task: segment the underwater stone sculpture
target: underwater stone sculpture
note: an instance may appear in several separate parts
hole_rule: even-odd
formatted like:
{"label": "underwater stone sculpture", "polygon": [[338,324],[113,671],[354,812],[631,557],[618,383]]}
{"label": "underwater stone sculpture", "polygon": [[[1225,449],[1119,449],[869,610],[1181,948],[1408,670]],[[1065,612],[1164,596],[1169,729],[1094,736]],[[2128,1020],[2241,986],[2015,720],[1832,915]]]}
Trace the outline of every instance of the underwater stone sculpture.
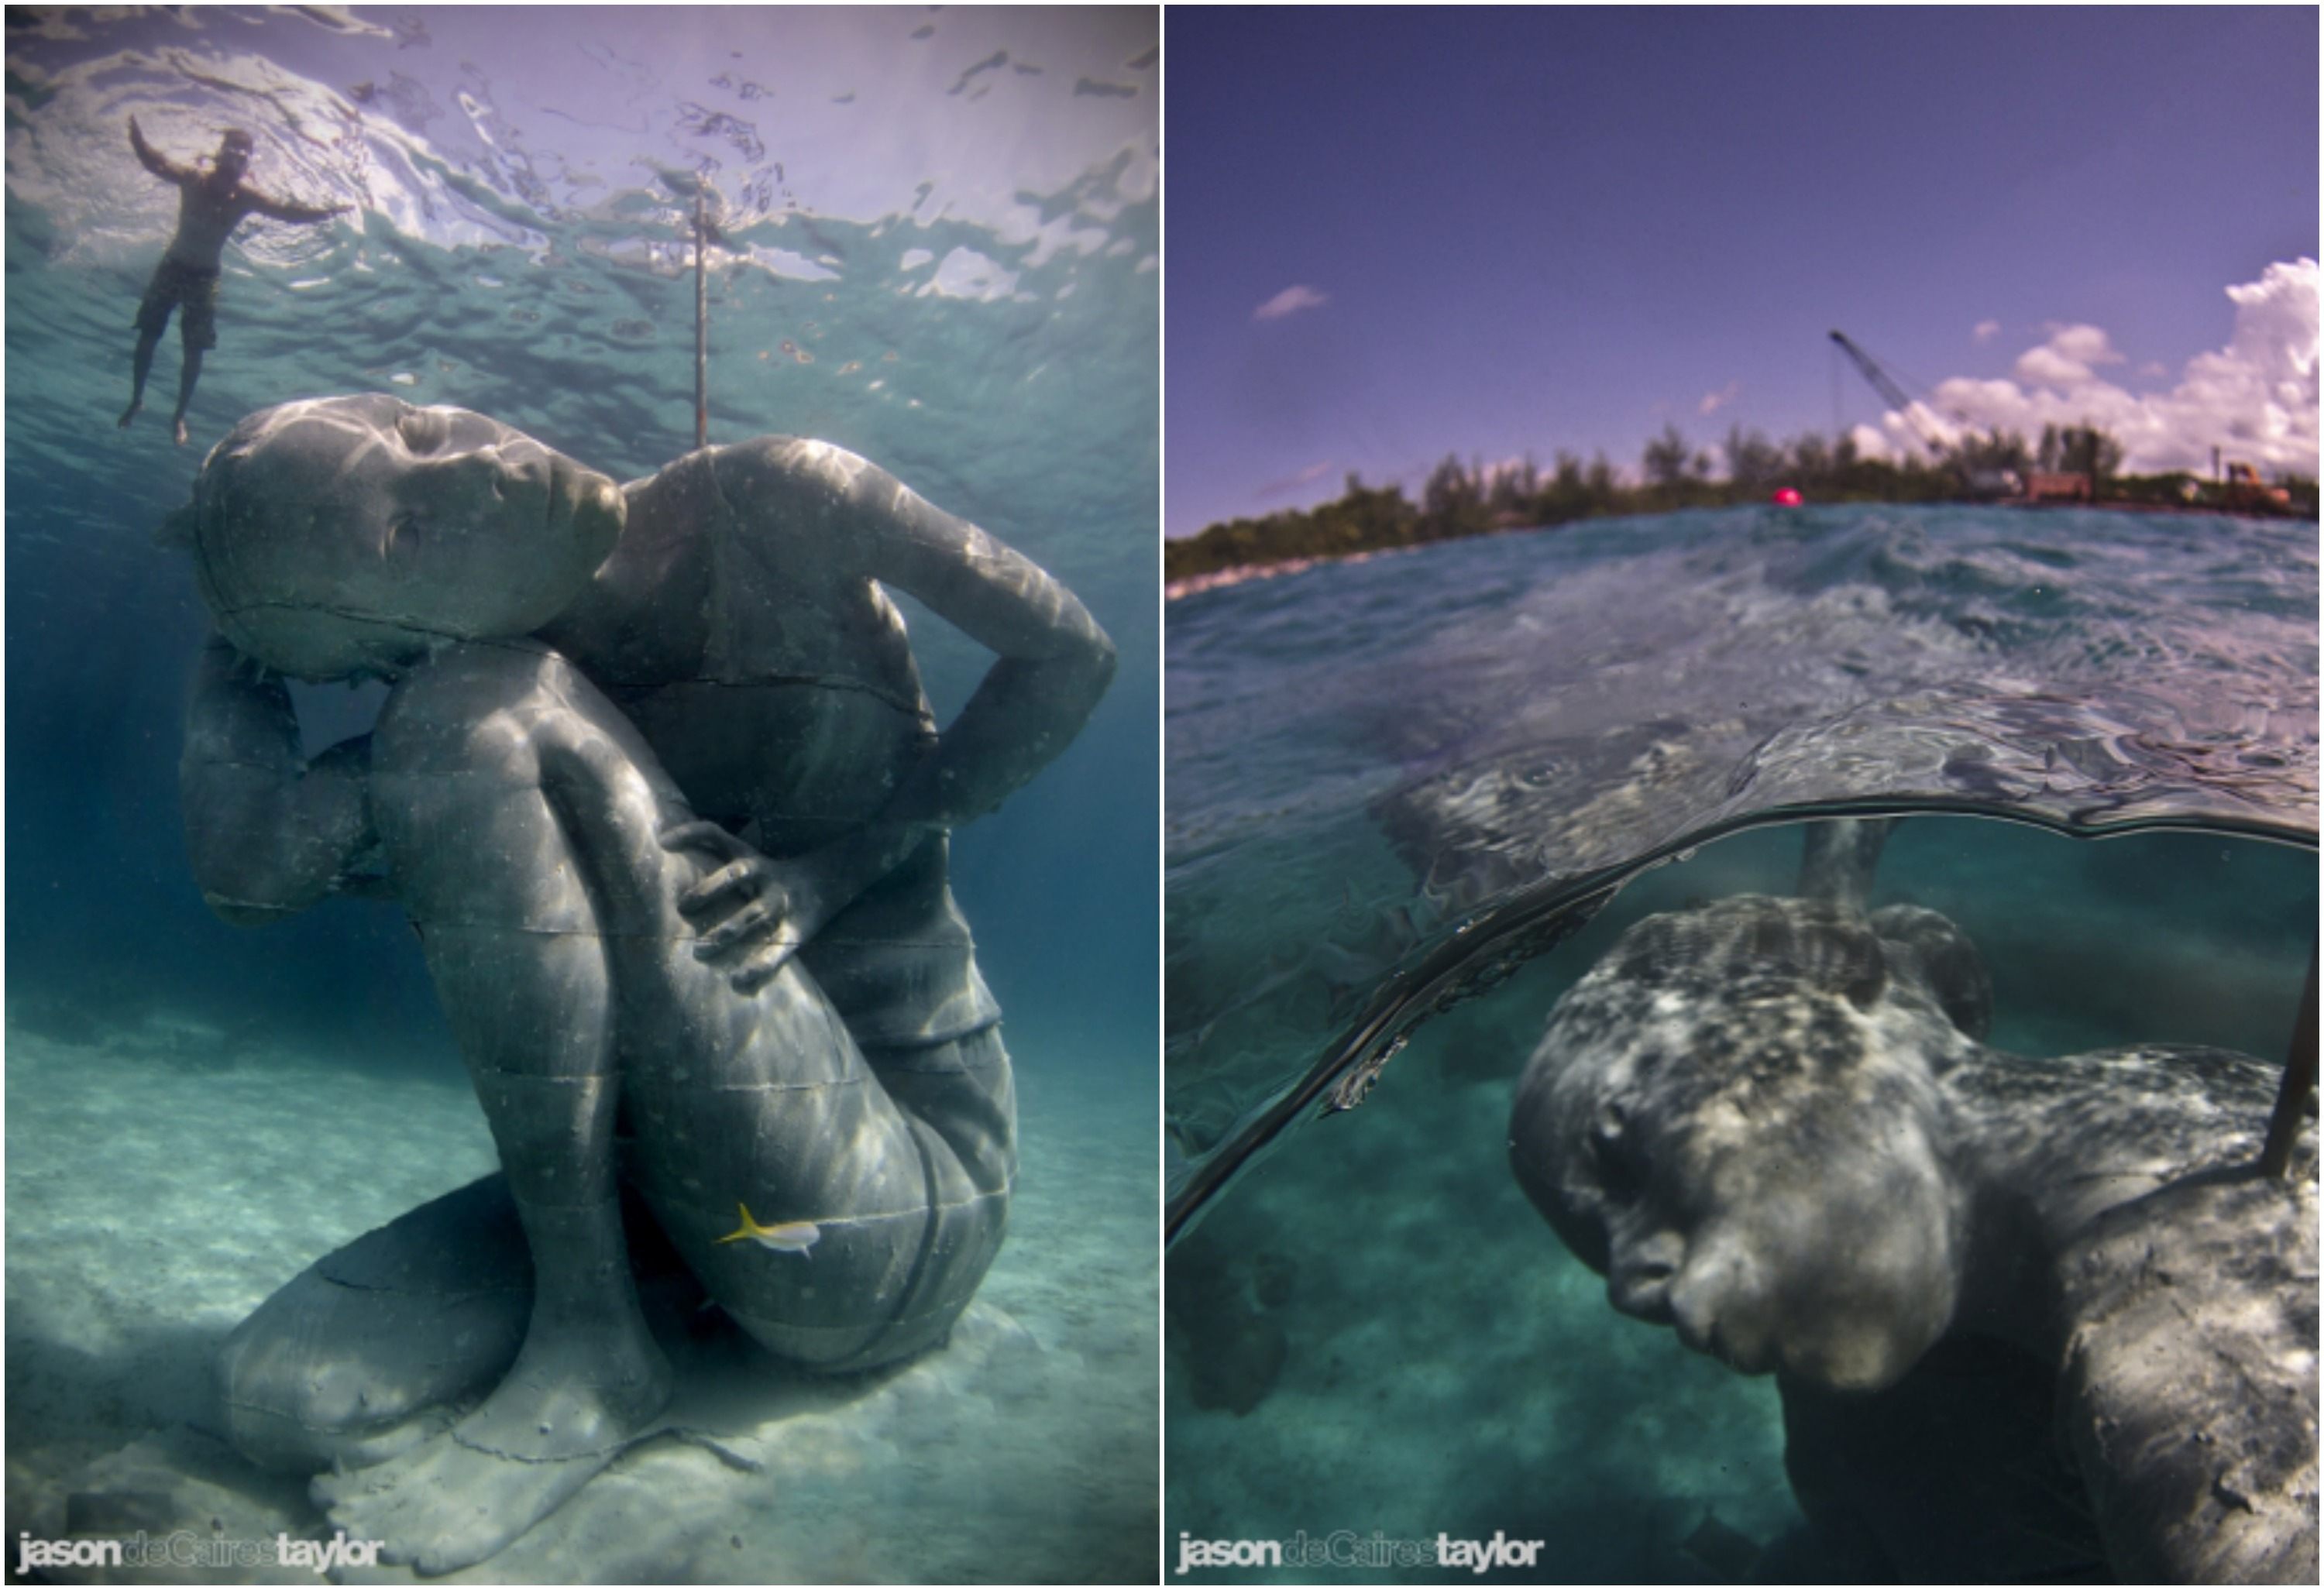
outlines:
{"label": "underwater stone sculpture", "polygon": [[1606,1277],[1610,1302],[1745,1373],[1775,1373],[1785,1407],[1787,1469],[1821,1551],[1821,1575],[2003,1580],[2105,1567],[2122,1579],[2313,1583],[2317,1570],[2316,1145],[2311,1118],[2284,1181],[2252,1170],[2275,1089],[2274,1067],[2221,1050],[2149,1045],[2037,1062],[1980,1044],[1982,976],[1966,937],[1937,914],[1903,906],[1860,914],[1837,888],[1829,899],[1736,898],[1637,923],[1560,1002],[1517,1090],[1509,1147],[1517,1181],[1572,1250]]}
{"label": "underwater stone sculpture", "polygon": [[[947,827],[992,809],[1076,733],[1111,676],[1111,646],[1073,595],[1032,564],[840,448],[775,437],[699,451],[624,489],[484,417],[366,396],[293,402],[248,418],[213,453],[172,534],[189,547],[218,632],[199,660],[182,770],[189,848],[206,897],[231,921],[271,922],[337,889],[392,895],[408,911],[499,1147],[504,1172],[411,1212],[311,1266],[236,1328],[220,1361],[228,1431],[254,1459],[307,1469],[337,1523],[432,1572],[486,1558],[570,1495],[653,1419],[671,1389],[632,1276],[683,1271],[754,1338],[788,1360],[830,1372],[884,1365],[942,1341],[1000,1245],[1016,1162],[1010,1067],[946,877]],[[879,583],[908,590],[1001,657],[952,726],[936,734],[900,618]],[[383,676],[391,687],[374,733],[304,760],[288,690],[241,658],[307,680]]]}

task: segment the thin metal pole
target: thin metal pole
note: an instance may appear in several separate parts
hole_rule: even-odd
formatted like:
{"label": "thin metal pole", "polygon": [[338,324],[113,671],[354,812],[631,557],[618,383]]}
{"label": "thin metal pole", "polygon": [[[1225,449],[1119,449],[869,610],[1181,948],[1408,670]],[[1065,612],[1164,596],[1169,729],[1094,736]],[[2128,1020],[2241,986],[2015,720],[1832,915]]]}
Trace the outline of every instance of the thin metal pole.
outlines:
{"label": "thin metal pole", "polygon": [[2310,969],[2281,1087],[2258,1166],[2263,1174],[2279,1179],[2285,1176],[2307,1100],[2317,1086],[2319,1063],[2317,951],[2312,946]]}
{"label": "thin metal pole", "polygon": [[698,188],[695,214],[696,270],[696,276],[695,374],[696,378],[696,448],[706,446],[706,298],[705,267],[705,197]]}

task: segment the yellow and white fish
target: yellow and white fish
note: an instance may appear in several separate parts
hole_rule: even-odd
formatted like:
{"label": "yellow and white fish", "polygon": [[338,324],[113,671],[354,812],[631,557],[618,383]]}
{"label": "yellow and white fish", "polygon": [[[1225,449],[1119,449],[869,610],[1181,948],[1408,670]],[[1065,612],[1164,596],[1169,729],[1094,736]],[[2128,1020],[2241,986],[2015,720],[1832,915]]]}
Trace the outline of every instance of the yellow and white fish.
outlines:
{"label": "yellow and white fish", "polygon": [[797,1221],[769,1226],[761,1226],[753,1219],[746,1205],[737,1201],[742,1221],[737,1230],[715,1240],[721,1244],[749,1240],[773,1251],[797,1254],[811,1258],[809,1251],[820,1238],[819,1227],[811,1221]]}

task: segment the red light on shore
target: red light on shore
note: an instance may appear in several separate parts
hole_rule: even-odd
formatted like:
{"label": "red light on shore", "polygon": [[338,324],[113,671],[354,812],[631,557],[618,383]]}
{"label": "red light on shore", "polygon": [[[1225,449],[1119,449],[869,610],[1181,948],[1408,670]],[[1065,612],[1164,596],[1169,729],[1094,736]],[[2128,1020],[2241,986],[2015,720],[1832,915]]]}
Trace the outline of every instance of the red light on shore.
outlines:
{"label": "red light on shore", "polygon": [[1797,507],[1803,505],[1803,498],[1796,488],[1784,487],[1776,490],[1771,496],[1770,501],[1773,505],[1782,507]]}

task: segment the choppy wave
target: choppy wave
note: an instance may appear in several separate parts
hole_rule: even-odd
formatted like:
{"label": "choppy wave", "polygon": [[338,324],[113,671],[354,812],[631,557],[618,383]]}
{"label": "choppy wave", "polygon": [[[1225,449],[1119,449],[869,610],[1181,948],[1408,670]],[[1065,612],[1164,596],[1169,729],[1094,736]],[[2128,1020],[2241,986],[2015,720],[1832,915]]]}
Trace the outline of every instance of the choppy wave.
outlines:
{"label": "choppy wave", "polygon": [[2314,844],[2317,821],[2317,541],[2313,525],[2194,516],[1838,508],[1676,515],[1495,538],[1204,593],[1173,603],[1169,638],[1167,1072],[1175,1165],[1174,1228],[1315,1103],[1356,1098],[1416,1023],[1554,944],[1638,869],[1729,831],[1824,811],[1974,811],[2089,835],[2158,827],[2205,828]]}

